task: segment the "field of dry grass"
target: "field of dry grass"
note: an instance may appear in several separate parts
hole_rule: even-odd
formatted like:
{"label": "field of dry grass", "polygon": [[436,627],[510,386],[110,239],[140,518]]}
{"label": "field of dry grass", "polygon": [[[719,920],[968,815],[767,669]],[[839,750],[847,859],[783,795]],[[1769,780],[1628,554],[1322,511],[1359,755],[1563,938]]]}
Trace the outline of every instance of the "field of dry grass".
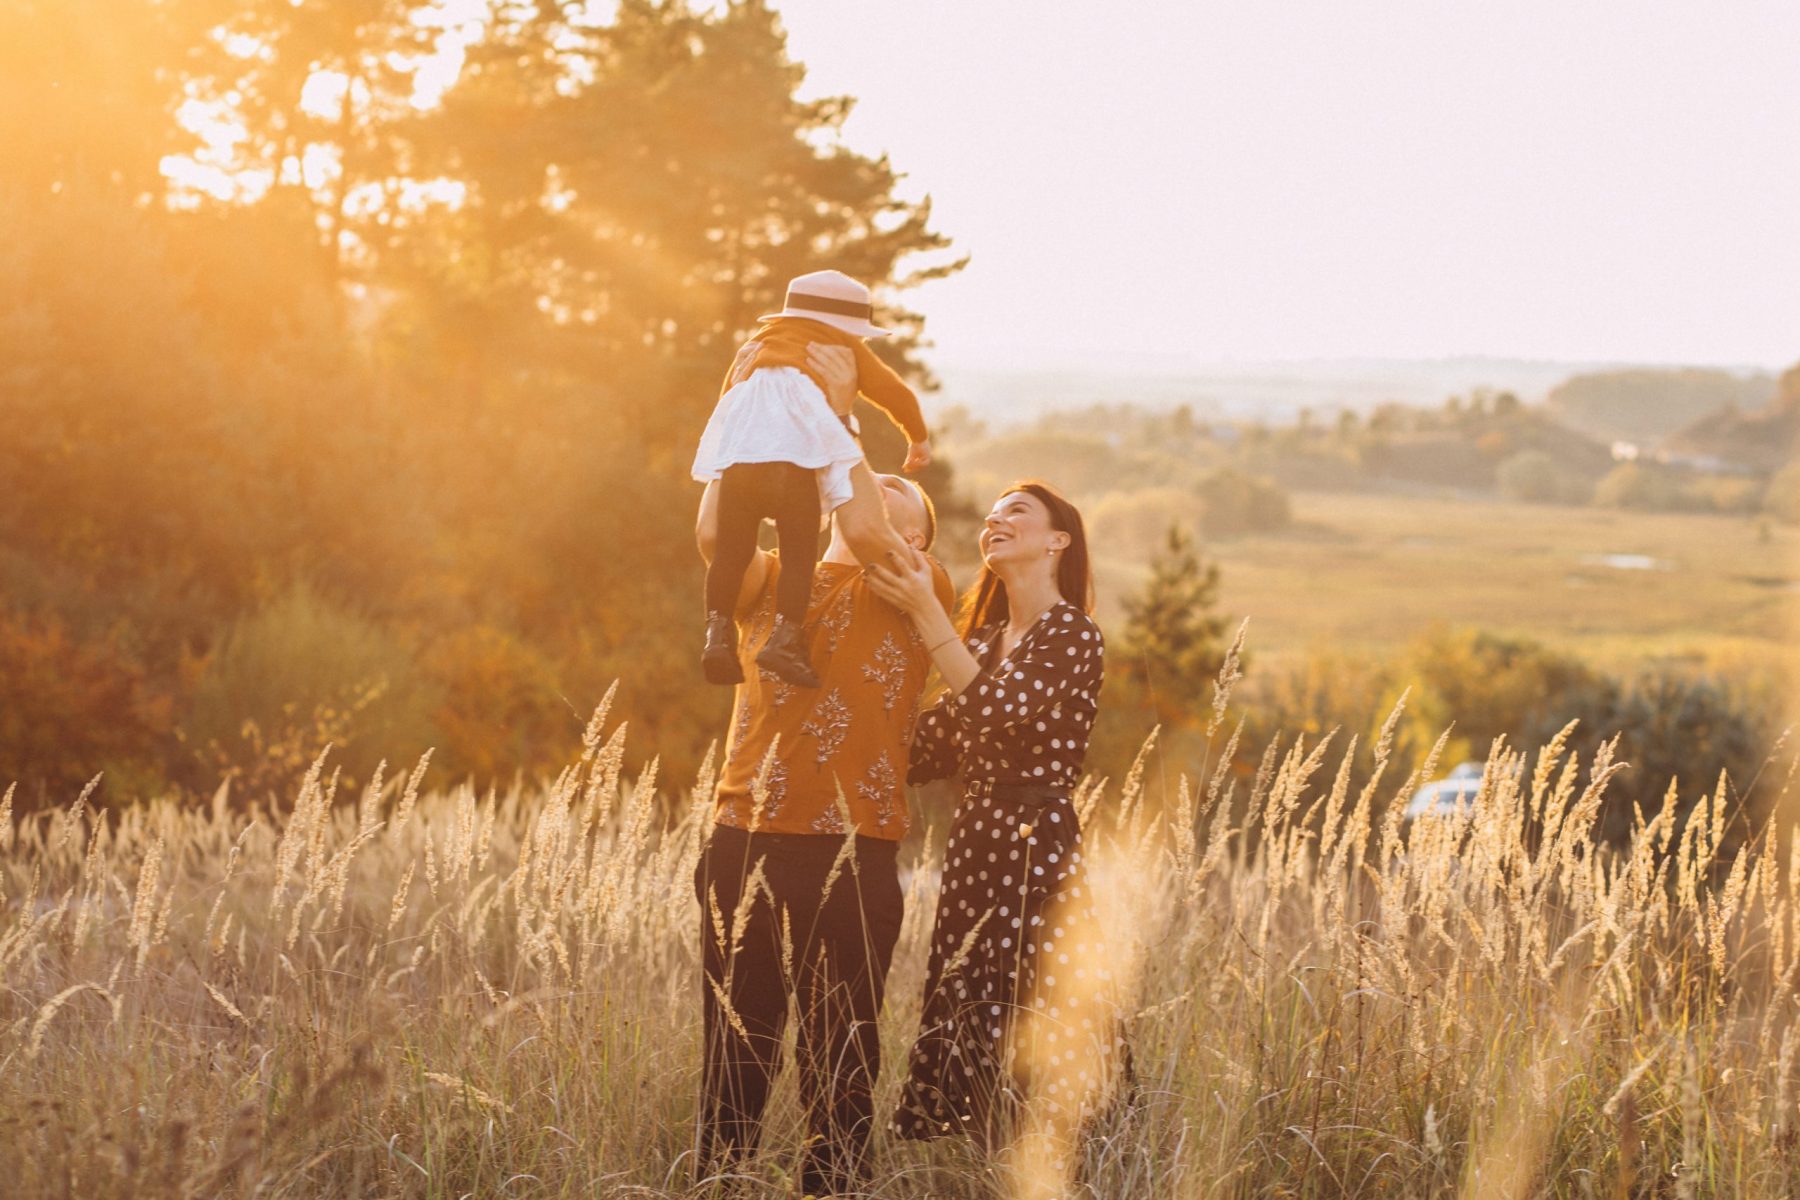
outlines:
{"label": "field of dry grass", "polygon": [[[1083,786],[1096,890],[1129,994],[1143,1102],[1085,1144],[1081,1180],[1048,1185],[1021,1154],[986,1162],[962,1144],[880,1144],[875,1185],[880,1196],[1789,1196],[1800,1184],[1795,974],[1800,965],[1800,843],[1730,845],[1722,807],[1690,794],[1647,816],[1628,853],[1598,852],[1585,837],[1610,765],[1566,762],[1559,746],[1496,755],[1474,816],[1404,831],[1389,802],[1432,764],[1390,762],[1381,745],[1307,744],[1270,759],[1251,791],[1201,776],[1168,811],[1149,811],[1133,781]],[[654,1196],[712,1194],[688,1182],[698,1064],[698,917],[690,876],[706,827],[709,778],[688,789],[619,777],[625,728],[600,713],[582,756],[551,785],[499,794],[420,790],[425,766],[346,797],[322,764],[288,805],[183,807],[155,800],[102,821],[80,800],[57,814],[0,818],[0,1167],[13,1197]],[[883,1030],[888,1064],[900,1060],[917,1017],[940,831],[908,859],[908,911]],[[800,1133],[791,1080],[777,1096],[765,1154],[739,1180],[743,1196],[784,1196]],[[1351,795],[1341,766],[1353,755],[1383,764],[1370,788]],[[899,1081],[887,1071],[877,1102],[890,1107]]]}
{"label": "field of dry grass", "polygon": [[[1273,657],[1323,647],[1378,653],[1404,642],[1435,621],[1542,640],[1607,667],[1636,666],[1648,658],[1729,671],[1754,664],[1800,668],[1794,648],[1800,624],[1800,529],[1743,517],[1606,510],[1444,497],[1303,493],[1293,496],[1294,529],[1215,542],[1203,548],[1222,565],[1221,606],[1226,613],[1252,618],[1258,652]],[[1096,565],[1104,599],[1116,600],[1139,586],[1152,545],[1118,545]]]}

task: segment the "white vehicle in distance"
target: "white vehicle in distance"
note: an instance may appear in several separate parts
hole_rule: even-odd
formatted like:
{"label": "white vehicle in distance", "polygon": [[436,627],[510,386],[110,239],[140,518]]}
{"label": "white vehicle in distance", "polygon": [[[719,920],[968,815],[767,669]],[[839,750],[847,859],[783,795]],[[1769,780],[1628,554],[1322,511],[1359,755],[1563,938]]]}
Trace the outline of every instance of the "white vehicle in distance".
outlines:
{"label": "white vehicle in distance", "polygon": [[1480,786],[1484,768],[1482,762],[1462,762],[1453,768],[1447,777],[1421,786],[1412,794],[1404,813],[1404,820],[1409,823],[1422,818],[1439,818],[1465,813],[1472,807]]}

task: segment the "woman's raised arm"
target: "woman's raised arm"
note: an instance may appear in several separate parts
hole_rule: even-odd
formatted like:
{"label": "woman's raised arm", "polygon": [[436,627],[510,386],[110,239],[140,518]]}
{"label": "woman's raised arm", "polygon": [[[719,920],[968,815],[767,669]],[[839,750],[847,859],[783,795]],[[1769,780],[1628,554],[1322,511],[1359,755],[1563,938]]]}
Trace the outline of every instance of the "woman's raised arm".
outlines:
{"label": "woman's raised arm", "polygon": [[961,693],[980,673],[980,666],[966,647],[936,593],[932,567],[928,557],[907,545],[907,556],[897,561],[876,561],[865,565],[872,591],[907,614],[924,640],[934,664],[952,693]]}

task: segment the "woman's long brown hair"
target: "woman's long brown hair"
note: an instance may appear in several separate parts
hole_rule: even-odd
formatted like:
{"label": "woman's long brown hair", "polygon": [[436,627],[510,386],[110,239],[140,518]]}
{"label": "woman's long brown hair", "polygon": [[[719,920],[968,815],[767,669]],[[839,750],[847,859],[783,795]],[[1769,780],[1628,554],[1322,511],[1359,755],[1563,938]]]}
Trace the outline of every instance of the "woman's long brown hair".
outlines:
{"label": "woman's long brown hair", "polygon": [[[1084,525],[1078,509],[1050,484],[1036,480],[1025,480],[1010,485],[1001,492],[1001,497],[1016,492],[1029,493],[1041,501],[1048,511],[1052,528],[1070,535],[1069,545],[1063,550],[1057,573],[1058,590],[1064,599],[1091,613],[1095,602]],[[977,629],[1008,616],[1008,600],[1004,582],[984,562],[978,581],[963,597],[961,629],[965,637]]]}

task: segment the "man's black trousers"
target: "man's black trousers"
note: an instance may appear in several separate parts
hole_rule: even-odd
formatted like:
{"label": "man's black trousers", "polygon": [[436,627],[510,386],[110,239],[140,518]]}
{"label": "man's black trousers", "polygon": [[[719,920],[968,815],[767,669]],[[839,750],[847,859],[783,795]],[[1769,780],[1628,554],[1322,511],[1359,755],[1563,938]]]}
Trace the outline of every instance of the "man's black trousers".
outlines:
{"label": "man's black trousers", "polygon": [[801,1188],[811,1194],[854,1190],[865,1179],[873,1118],[872,1088],[879,1071],[878,1015],[903,912],[894,841],[856,836],[847,855],[842,836],[755,833],[718,824],[695,872],[702,919],[704,1055],[698,1146],[700,1179],[719,1173],[756,1148],[767,1098],[777,1070],[791,995],[797,1011],[796,1056],[808,1137],[801,1167]]}

